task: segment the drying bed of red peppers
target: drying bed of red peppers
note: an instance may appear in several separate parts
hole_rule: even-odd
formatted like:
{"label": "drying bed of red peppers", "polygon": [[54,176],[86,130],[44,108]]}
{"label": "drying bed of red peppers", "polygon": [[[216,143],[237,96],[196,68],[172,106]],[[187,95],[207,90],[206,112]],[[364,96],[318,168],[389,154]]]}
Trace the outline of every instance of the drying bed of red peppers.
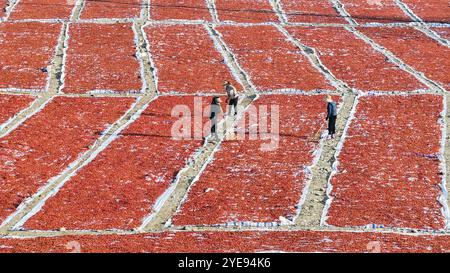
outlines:
{"label": "drying bed of red peppers", "polygon": [[142,6],[142,0],[117,0],[113,1],[85,1],[84,6],[80,15],[80,19],[87,19],[110,18],[135,18],[139,17],[141,12]]}
{"label": "drying bed of red peppers", "polygon": [[285,36],[273,26],[247,26],[243,27],[229,26],[221,26],[216,28],[222,35],[224,40],[236,56],[239,63],[248,74],[251,80],[260,91],[267,91],[279,89],[297,89],[307,91],[321,89],[335,90],[326,80],[325,77],[317,71],[297,47],[287,40]]}
{"label": "drying bed of red peppers", "polygon": [[0,40],[0,88],[36,89],[41,90],[45,89],[47,83],[48,71],[45,71],[51,63],[54,54],[61,28],[61,24],[37,23],[33,22],[21,23],[13,23],[4,22],[0,24],[1,39]]}
{"label": "drying bed of red peppers", "polygon": [[205,0],[152,0],[150,8],[150,19],[155,20],[168,20],[172,19],[183,20],[198,20],[211,21],[211,16],[207,6]]}
{"label": "drying bed of red peppers", "polygon": [[239,89],[241,89],[234,79],[229,69],[225,63],[224,57],[220,54],[214,46],[213,40],[208,36],[208,32],[203,26],[197,25],[171,25],[165,26],[151,25],[145,28],[150,45],[150,50],[157,69],[158,88],[160,92],[165,93],[169,92],[190,93],[214,93],[223,92],[223,81],[227,80],[231,82]]}
{"label": "drying bed of red peppers", "polygon": [[333,7],[331,1],[325,0],[318,0],[314,1],[304,0],[281,0],[281,4],[283,10],[287,16],[289,22],[314,23],[346,23],[345,19],[341,17]]}
{"label": "drying bed of red peppers", "polygon": [[[271,105],[279,105],[279,143],[273,151],[261,151],[262,143],[270,144],[270,140],[265,139],[250,140],[247,135],[246,140],[229,140],[222,143],[220,149],[215,153],[213,161],[209,164],[198,180],[191,188],[186,201],[175,215],[172,222],[176,225],[202,225],[221,224],[237,222],[278,222],[280,215],[290,220],[295,217],[298,204],[306,183],[305,168],[312,164],[313,153],[318,147],[318,141],[325,117],[324,109],[326,105],[323,96],[303,96],[267,95],[259,98],[255,103],[256,108],[263,105],[268,107],[269,116],[274,114],[271,110]],[[248,126],[255,126],[246,124],[248,132]]]}
{"label": "drying bed of red peppers", "polygon": [[450,41],[450,29],[448,28],[443,28],[435,27],[437,28],[432,28],[432,30],[439,34],[441,37]]}
{"label": "drying bed of red peppers", "polygon": [[2,18],[6,16],[6,8],[8,4],[8,1],[6,0],[0,0],[0,18]]}
{"label": "drying bed of red peppers", "polygon": [[[185,105],[194,113],[194,97],[174,96],[176,97],[161,97],[152,102],[139,118],[121,133],[119,137],[115,140],[91,162],[66,183],[56,195],[48,200],[42,209],[25,224],[25,228],[46,230],[63,228],[74,229],[132,229],[140,226],[145,216],[149,215],[155,202],[173,182],[178,172],[185,166],[187,161],[202,144],[202,140],[172,140],[171,127],[179,117],[171,117],[171,110],[177,105]],[[209,102],[209,98],[202,98],[203,105],[196,105],[205,108]],[[194,125],[191,119],[191,129]]]}
{"label": "drying bed of red peppers", "polygon": [[216,0],[215,4],[218,16],[220,21],[227,21],[247,23],[275,22],[278,22],[278,18],[275,12],[270,4],[268,0]]}
{"label": "drying bed of red peppers", "polygon": [[139,63],[136,56],[136,48],[134,44],[134,35],[131,23],[105,24],[78,23],[69,25],[69,37],[67,55],[65,66],[65,72],[64,93],[86,93],[91,91],[110,92],[139,92],[142,87],[142,82]]}
{"label": "drying bed of red peppers", "polygon": [[[297,39],[302,43],[308,46],[316,49],[320,59],[325,66],[338,78],[347,83],[350,87],[365,91],[410,91],[420,89],[425,89],[426,87],[410,74],[401,69],[393,63],[387,61],[384,55],[374,50],[370,45],[359,39],[355,39],[355,35],[341,27],[288,27],[287,30]],[[366,61],[370,58],[370,62]]]}
{"label": "drying bed of red peppers", "polygon": [[70,16],[74,7],[76,1],[60,0],[21,0],[13,10],[10,17],[12,19],[68,19]]}
{"label": "drying bed of red peppers", "polygon": [[364,1],[358,0],[341,0],[340,2],[342,3],[345,9],[350,15],[353,19],[359,23],[374,23],[372,22],[381,23],[404,22],[409,22],[413,20],[410,17],[402,11],[400,7],[395,3],[395,0]]}
{"label": "drying bed of red peppers", "polygon": [[402,0],[403,3],[407,4],[410,9],[419,17],[425,22],[436,23],[450,23],[450,6],[448,1],[442,0]]}
{"label": "drying bed of red peppers", "polygon": [[19,206],[24,199],[29,197],[52,178],[59,174],[72,162],[78,158],[81,153],[87,151],[104,130],[126,112],[134,100],[130,98],[78,98],[56,97],[43,110],[30,118],[24,123],[8,135],[0,139],[0,223]]}
{"label": "drying bed of red peppers", "polygon": [[356,111],[355,118],[350,125],[343,148],[338,158],[338,173],[331,178],[333,188],[331,194],[332,199],[328,214],[327,223],[336,226],[363,226],[372,224],[385,226],[430,229],[440,229],[445,227],[445,219],[441,210],[442,206],[439,201],[441,194],[442,174],[440,168],[440,142],[442,134],[439,120],[443,105],[443,97],[436,95],[416,95],[412,96],[370,96],[360,98]]}
{"label": "drying bed of red peppers", "polygon": [[448,72],[450,69],[450,48],[440,44],[420,31],[412,28],[402,28],[398,27],[386,28],[359,28],[360,31],[393,53],[407,64],[419,71],[424,73],[428,78],[442,83],[445,88],[450,92],[450,75]]}
{"label": "drying bed of red peppers", "polygon": [[401,253],[416,252],[428,253],[433,252],[450,252],[450,235],[407,235],[395,233],[357,232],[301,231],[254,231],[186,232],[164,232],[129,235],[95,235],[50,237],[24,238],[0,238],[0,252],[4,253],[21,252],[55,252],[62,253],[74,251],[73,246],[75,241],[79,247],[79,252],[96,252],[171,253],[180,252],[184,253],[199,252],[205,253],[274,252],[389,252]]}
{"label": "drying bed of red peppers", "polygon": [[19,112],[28,106],[34,100],[32,96],[6,95],[0,94],[0,125],[2,124]]}

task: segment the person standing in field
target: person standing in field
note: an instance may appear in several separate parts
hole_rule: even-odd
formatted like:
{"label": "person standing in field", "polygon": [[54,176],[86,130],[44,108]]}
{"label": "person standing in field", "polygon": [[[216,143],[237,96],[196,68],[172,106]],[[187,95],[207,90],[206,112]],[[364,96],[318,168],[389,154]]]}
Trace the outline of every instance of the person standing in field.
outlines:
{"label": "person standing in field", "polygon": [[216,139],[218,139],[218,133],[217,135],[218,125],[218,118],[222,113],[222,109],[220,103],[221,102],[219,97],[218,96],[214,96],[211,103],[210,108],[210,118],[209,116],[211,123],[211,136],[212,136]]}
{"label": "person standing in field", "polygon": [[227,94],[227,103],[229,108],[228,113],[230,116],[231,114],[233,109],[235,117],[237,114],[237,107],[238,103],[239,95],[236,88],[228,81],[225,81],[224,84],[225,90]]}
{"label": "person standing in field", "polygon": [[328,95],[326,96],[327,108],[327,114],[326,119],[328,122],[328,130],[329,138],[333,139],[335,134],[336,129],[337,111],[337,106],[336,101],[335,103],[330,95]]}

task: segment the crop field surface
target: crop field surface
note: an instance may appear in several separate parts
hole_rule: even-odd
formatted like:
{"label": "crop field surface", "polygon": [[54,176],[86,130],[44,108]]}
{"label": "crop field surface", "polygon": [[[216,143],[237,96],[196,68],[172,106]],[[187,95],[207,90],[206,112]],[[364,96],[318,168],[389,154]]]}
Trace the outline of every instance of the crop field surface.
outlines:
{"label": "crop field surface", "polygon": [[[150,48],[157,70],[158,83],[159,91],[163,93],[216,93],[221,92],[224,79],[228,79],[235,85],[241,89],[233,78],[231,71],[224,62],[224,58],[217,50],[214,46],[213,40],[208,36],[208,32],[203,26],[195,25],[172,25],[166,26],[152,25],[144,28],[150,42]],[[203,75],[201,78],[197,75]]]}
{"label": "crop field surface", "polygon": [[33,100],[33,98],[29,96],[7,95],[0,95],[0,126],[11,118],[16,114],[25,108],[30,105]]}
{"label": "crop field surface", "polygon": [[11,19],[68,19],[71,15],[73,9],[75,5],[75,1],[61,0],[21,0],[11,14]]}
{"label": "crop field surface", "polygon": [[426,253],[435,252],[448,252],[450,248],[450,237],[446,235],[431,235],[415,236],[393,233],[367,232],[355,232],[291,231],[247,231],[181,232],[169,232],[146,234],[124,235],[68,236],[16,239],[0,238],[1,246],[0,252],[4,253],[17,252],[65,252],[72,251],[70,243],[75,241],[79,244],[81,252],[138,252],[171,253],[180,252],[187,253],[191,252],[210,253],[287,252],[375,252],[379,246],[380,251],[385,252],[400,253],[407,249],[412,252]]}
{"label": "crop field surface", "polygon": [[150,9],[150,18],[153,20],[198,20],[211,21],[211,15],[209,11],[205,0],[181,0],[183,1],[175,0],[153,0]]}
{"label": "crop field surface", "polygon": [[441,37],[448,40],[449,42],[450,40],[450,29],[448,28],[435,28],[431,29],[433,30],[440,35],[441,35]]}
{"label": "crop field surface", "polygon": [[[387,226],[439,229],[445,228],[445,220],[439,201],[442,191],[440,187],[443,178],[440,174],[440,151],[441,127],[439,120],[443,106],[442,97],[427,95],[388,97],[383,96],[365,97],[359,100],[355,116],[347,133],[347,139],[338,158],[337,172],[331,179],[332,190],[330,196],[331,200],[327,224],[339,226],[364,226],[372,224]],[[414,105],[413,110],[407,105]]]}
{"label": "crop field surface", "polygon": [[[340,27],[293,27],[288,29],[293,35],[293,36],[306,45],[316,49],[323,63],[339,78],[348,83],[350,87],[367,91],[409,91],[426,88],[425,86],[412,76],[393,64],[385,61],[385,57],[363,41],[359,39],[354,39],[352,33]],[[367,58],[370,58],[370,62],[367,62]]]}
{"label": "crop field surface", "polygon": [[6,0],[1,0],[0,3],[0,18],[5,17],[6,13],[6,8],[8,5],[8,1]]}
{"label": "crop field surface", "polygon": [[80,18],[85,19],[113,18],[135,18],[140,16],[142,6],[141,4],[141,0],[126,0],[104,1],[96,1],[86,0]]}
{"label": "crop field surface", "polygon": [[345,23],[345,19],[341,17],[335,9],[330,1],[326,0],[311,1],[305,0],[280,0],[282,8],[286,14],[287,18],[289,22],[312,23]]}
{"label": "crop field surface", "polygon": [[[450,24],[449,0],[126,0],[0,0],[0,253],[35,252],[73,252],[75,242],[80,252],[450,252]],[[336,131],[330,135],[326,101],[331,98],[337,104]],[[238,90],[237,115],[231,111],[226,91],[226,80]],[[213,102],[219,103],[222,113],[211,114]],[[216,122],[217,136],[211,133],[211,119]]]}
{"label": "crop field surface", "polygon": [[359,29],[366,35],[399,57],[405,62],[417,70],[422,72],[429,78],[442,84],[447,91],[450,91],[450,75],[448,71],[450,68],[450,47],[440,44],[420,31],[410,28],[373,28]]}
{"label": "crop field surface", "polygon": [[447,0],[402,0],[412,11],[424,21],[432,23],[450,23],[450,16],[449,18],[450,10],[450,6]]}
{"label": "crop field surface", "polygon": [[350,0],[341,0],[341,2],[344,6],[353,19],[360,23],[381,23],[404,22],[409,22],[413,20],[410,17],[402,11],[400,7],[397,5],[395,0],[366,1]]}
{"label": "crop field surface", "polygon": [[134,35],[131,24],[104,24],[73,24],[69,26],[69,34],[71,38],[69,42],[69,48],[67,54],[64,88],[64,93],[110,92],[139,92],[142,87],[142,81],[139,63],[136,57],[136,51],[134,43]]}
{"label": "crop field surface", "polygon": [[227,21],[245,23],[275,22],[279,20],[278,19],[276,14],[270,5],[269,1],[261,0],[216,0],[215,4],[219,19],[222,21]]}
{"label": "crop field surface", "polygon": [[61,31],[61,24],[53,24],[35,23],[32,22],[28,23],[4,23],[0,24],[0,31],[1,35],[0,44],[1,49],[0,54],[0,63],[2,68],[0,71],[0,88],[5,89],[29,89],[42,90],[46,88],[48,75],[48,68],[55,53],[58,38]]}

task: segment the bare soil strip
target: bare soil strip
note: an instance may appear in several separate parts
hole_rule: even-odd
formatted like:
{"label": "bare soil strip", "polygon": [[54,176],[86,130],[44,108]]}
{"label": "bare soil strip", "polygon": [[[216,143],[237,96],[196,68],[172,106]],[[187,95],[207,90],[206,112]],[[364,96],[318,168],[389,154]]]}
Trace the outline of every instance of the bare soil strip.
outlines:
{"label": "bare soil strip", "polygon": [[205,0],[208,8],[209,10],[214,23],[218,23],[219,21],[217,10],[215,4],[215,0]]}
{"label": "bare soil strip", "polygon": [[343,4],[338,0],[330,0],[337,11],[350,25],[355,26],[359,24],[350,16],[350,15],[345,9]]}
{"label": "bare soil strip", "polygon": [[447,217],[447,229],[450,228],[449,225],[448,213],[449,213],[448,209],[450,206],[450,201],[448,198],[448,192],[450,192],[450,171],[449,173],[450,167],[450,135],[447,133],[450,132],[450,111],[449,113],[450,105],[450,94],[445,94],[445,114],[444,118],[445,120],[444,125],[447,127],[442,131],[446,133],[445,137],[444,158],[445,165],[446,169],[445,176],[445,183],[443,186],[444,196],[443,196],[445,200],[441,200],[442,202],[446,202],[446,206],[447,210],[443,212],[448,214],[444,215]]}
{"label": "bare soil strip", "polygon": [[283,24],[287,24],[287,17],[283,10],[282,9],[281,5],[280,0],[269,0],[269,1],[271,5],[278,17],[280,22]]}
{"label": "bare soil strip", "polygon": [[336,135],[334,139],[326,140],[322,149],[322,153],[318,162],[312,169],[312,180],[310,184],[309,191],[299,216],[295,221],[295,225],[301,227],[316,227],[320,226],[322,211],[324,210],[326,198],[326,193],[328,180],[332,172],[332,166],[336,159],[335,155],[339,141],[343,136],[344,129],[349,120],[349,116],[355,102],[356,95],[352,93],[348,93],[344,95],[342,105],[339,110],[337,123],[336,124]]}
{"label": "bare soil strip", "polygon": [[77,21],[79,19],[80,15],[81,12],[85,5],[85,0],[77,0],[75,4],[75,6],[72,12],[70,19],[70,21]]}

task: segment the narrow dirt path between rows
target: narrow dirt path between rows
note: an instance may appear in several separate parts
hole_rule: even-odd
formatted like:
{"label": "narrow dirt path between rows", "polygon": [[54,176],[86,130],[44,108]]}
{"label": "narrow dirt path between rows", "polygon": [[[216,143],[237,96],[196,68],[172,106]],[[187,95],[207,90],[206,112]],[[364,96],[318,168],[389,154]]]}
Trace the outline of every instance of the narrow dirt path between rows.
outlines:
{"label": "narrow dirt path between rows", "polygon": [[336,125],[336,135],[334,139],[326,140],[324,142],[322,153],[318,162],[312,169],[312,180],[310,184],[309,191],[305,202],[302,207],[299,217],[295,220],[295,225],[301,227],[319,227],[320,225],[321,217],[325,204],[327,184],[332,171],[332,166],[335,160],[336,160],[335,155],[338,143],[343,136],[343,132],[346,125],[349,121],[351,110],[355,101],[356,95],[352,93],[349,93],[344,95],[341,107],[340,108]]}

